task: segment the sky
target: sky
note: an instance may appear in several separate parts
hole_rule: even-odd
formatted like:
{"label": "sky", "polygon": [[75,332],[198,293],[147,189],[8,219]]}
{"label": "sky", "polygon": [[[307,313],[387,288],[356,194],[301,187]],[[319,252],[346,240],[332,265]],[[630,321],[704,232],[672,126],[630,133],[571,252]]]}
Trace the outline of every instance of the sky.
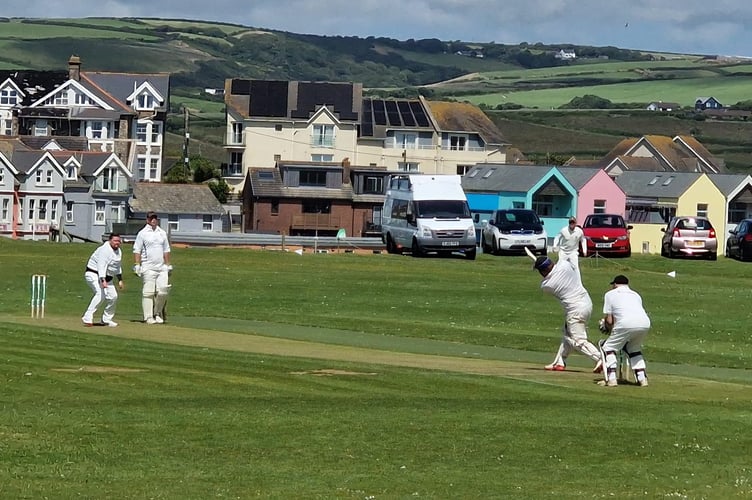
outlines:
{"label": "sky", "polygon": [[25,0],[21,2],[6,2],[0,15],[8,17],[144,17],[214,21],[307,34],[394,38],[398,40],[436,38],[444,41],[487,42],[515,44],[523,42],[531,43],[592,45],[665,52],[752,57],[752,2],[747,0],[422,0],[55,0]]}

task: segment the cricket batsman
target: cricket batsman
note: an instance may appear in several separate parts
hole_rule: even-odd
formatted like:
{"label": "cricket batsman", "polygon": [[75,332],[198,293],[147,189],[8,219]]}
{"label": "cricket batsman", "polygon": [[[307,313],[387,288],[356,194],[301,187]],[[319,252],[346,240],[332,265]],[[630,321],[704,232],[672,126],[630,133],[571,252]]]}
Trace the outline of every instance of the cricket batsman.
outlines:
{"label": "cricket batsman", "polygon": [[138,233],[133,247],[134,261],[134,272],[143,280],[142,297],[142,305],[144,321],[148,324],[164,324],[163,313],[171,286],[169,282],[169,275],[172,270],[170,262],[170,246],[166,232],[159,225],[159,220],[157,214],[153,212],[147,212],[146,225]]}
{"label": "cricket batsman", "polygon": [[565,313],[565,321],[562,331],[562,339],[554,361],[550,364],[545,366],[545,370],[556,371],[565,371],[567,358],[575,349],[596,362],[594,372],[601,372],[602,364],[599,349],[588,340],[586,326],[592,312],[592,300],[583,285],[575,263],[569,260],[559,261],[555,264],[549,257],[541,256],[535,260],[534,267],[542,276],[541,285],[541,290],[554,296],[560,301]]}

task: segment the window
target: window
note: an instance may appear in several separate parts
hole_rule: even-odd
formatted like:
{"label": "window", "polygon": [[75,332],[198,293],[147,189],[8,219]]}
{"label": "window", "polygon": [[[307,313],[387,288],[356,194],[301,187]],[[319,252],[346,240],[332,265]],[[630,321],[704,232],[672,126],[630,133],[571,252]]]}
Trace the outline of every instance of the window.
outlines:
{"label": "window", "polygon": [[313,199],[302,200],[302,213],[323,213],[327,214],[330,213],[330,204],[329,200]]}
{"label": "window", "polygon": [[279,200],[277,199],[275,199],[271,201],[270,209],[271,215],[279,215]]}
{"label": "window", "polygon": [[401,149],[417,149],[418,145],[418,136],[414,133],[396,132],[394,137],[395,147]]}
{"label": "window", "polygon": [[104,129],[103,122],[99,121],[94,121],[96,122],[91,122],[91,133],[90,138],[95,139],[99,139],[103,138],[104,134],[103,133]]}
{"label": "window", "polygon": [[47,221],[47,201],[49,200],[41,199],[43,200],[39,200],[38,212],[38,216],[36,220]]}
{"label": "window", "polygon": [[699,203],[697,204],[696,215],[699,217],[707,217],[708,215],[708,204],[703,204]]}
{"label": "window", "polygon": [[18,223],[22,223],[24,218],[24,200],[22,197],[18,202]]}
{"label": "window", "polygon": [[144,92],[137,97],[137,109],[153,109],[155,106],[154,98],[151,94]]}
{"label": "window", "polygon": [[594,199],[593,213],[599,214],[600,213],[606,213],[606,200],[600,200],[596,199],[595,201]]}
{"label": "window", "polygon": [[149,173],[150,179],[154,180],[158,180],[159,178],[158,172],[159,168],[159,159],[157,158],[151,158],[150,161],[150,169]]}
{"label": "window", "polygon": [[334,125],[313,125],[312,145],[315,147],[334,147]]}
{"label": "window", "polygon": [[473,167],[472,165],[457,165],[456,169],[456,173],[459,175],[464,175],[468,173]]}
{"label": "window", "polygon": [[494,173],[496,169],[495,168],[491,168],[481,177],[484,179],[489,178]]}
{"label": "window", "polygon": [[540,195],[533,199],[533,204],[532,209],[540,216],[551,216],[553,212],[553,195]]}
{"label": "window", "polygon": [[4,168],[0,168],[0,185],[3,185],[5,182],[5,172]]}
{"label": "window", "polygon": [[52,178],[53,170],[51,169],[47,169],[45,172],[45,181],[46,185],[51,185],[52,183]]}
{"label": "window", "polygon": [[408,172],[418,172],[419,170],[419,166],[417,162],[398,162],[398,169],[399,171]]}
{"label": "window", "polygon": [[99,191],[106,192],[127,192],[127,182],[125,176],[116,168],[110,167],[112,168],[105,168],[96,180],[96,187]]}
{"label": "window", "polygon": [[331,154],[312,154],[311,157],[311,161],[314,162],[332,162],[333,160],[333,155]]}
{"label": "window", "polygon": [[243,164],[242,166],[243,158],[243,152],[231,152],[231,158],[228,173],[231,176],[238,176],[243,174]]}
{"label": "window", "polygon": [[4,120],[3,121],[3,134],[6,135],[13,135],[12,120],[10,119],[6,119]]}
{"label": "window", "polygon": [[147,176],[146,167],[146,160],[144,157],[141,157],[137,158],[137,165],[138,179],[141,180],[148,180]]}
{"label": "window", "polygon": [[283,128],[281,124],[276,124],[275,127],[275,131],[280,132],[281,132]]}
{"label": "window", "polygon": [[42,182],[43,176],[43,172],[41,168],[38,168],[36,172],[36,177],[35,184],[37,185],[41,185],[44,183]]}
{"label": "window", "polygon": [[738,223],[746,218],[747,212],[748,203],[740,202],[729,202],[728,219],[728,223]]}
{"label": "window", "polygon": [[50,221],[55,225],[58,221],[58,200],[52,200],[51,202],[50,217]]}
{"label": "window", "polygon": [[109,221],[118,223],[125,222],[124,212],[124,205],[117,203],[113,203],[110,207],[110,214]]}
{"label": "window", "polygon": [[44,136],[48,135],[48,125],[47,121],[42,119],[37,119],[39,120],[35,120],[34,129],[34,136]]}
{"label": "window", "polygon": [[66,204],[65,222],[68,223],[72,223],[74,219],[73,216],[73,209],[74,203],[71,201],[67,201]]}
{"label": "window", "polygon": [[77,172],[76,165],[72,163],[66,167],[66,179],[69,180],[76,180],[77,178]]}
{"label": "window", "polygon": [[106,214],[105,212],[106,206],[104,201],[95,201],[95,206],[94,225],[105,225],[105,220]]}
{"label": "window", "polygon": [[135,131],[136,135],[137,142],[146,142],[147,132],[147,125],[144,123],[138,123],[137,122]]}
{"label": "window", "polygon": [[45,104],[51,104],[57,106],[68,106],[68,94],[67,90],[63,90],[51,98],[45,101]]}
{"label": "window", "polygon": [[35,204],[36,200],[32,198],[28,200],[28,207],[27,218],[30,222],[35,220]]}
{"label": "window", "polygon": [[325,171],[307,170],[300,171],[300,175],[299,186],[315,186],[326,187],[326,178],[327,176]]}
{"label": "window", "polygon": [[7,198],[3,198],[2,201],[2,207],[0,210],[0,220],[7,222],[10,221],[9,214],[10,216],[10,200]]}
{"label": "window", "polygon": [[384,178],[380,176],[365,176],[364,182],[363,193],[372,194],[384,194]]}
{"label": "window", "polygon": [[0,105],[8,105],[12,106],[18,103],[18,94],[16,90],[11,88],[5,88],[0,91]]}
{"label": "window", "polygon": [[239,122],[232,123],[232,143],[237,144],[243,144],[243,123]]}
{"label": "window", "polygon": [[151,126],[151,142],[152,144],[156,144],[161,143],[161,124],[159,123],[152,123]]}
{"label": "window", "polygon": [[203,215],[202,230],[205,231],[212,231],[213,229],[213,219],[212,215]]}
{"label": "window", "polygon": [[277,162],[281,161],[281,155],[279,154],[274,154],[273,159],[276,163]]}
{"label": "window", "polygon": [[517,209],[524,209],[525,207],[525,203],[522,201],[513,201],[512,204],[512,208]]}
{"label": "window", "polygon": [[450,150],[457,151],[465,151],[466,147],[467,137],[465,136],[451,135],[450,134],[449,139]]}
{"label": "window", "polygon": [[80,93],[75,93],[74,96],[74,103],[77,105],[94,105],[94,101],[88,96],[84,94]]}
{"label": "window", "polygon": [[177,214],[169,214],[168,217],[168,231],[171,232],[175,232],[179,231],[179,218]]}

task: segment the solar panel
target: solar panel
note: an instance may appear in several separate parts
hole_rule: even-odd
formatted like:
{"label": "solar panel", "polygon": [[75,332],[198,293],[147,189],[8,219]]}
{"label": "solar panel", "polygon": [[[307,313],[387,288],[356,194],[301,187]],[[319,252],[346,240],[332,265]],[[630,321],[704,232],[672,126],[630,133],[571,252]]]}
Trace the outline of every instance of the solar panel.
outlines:
{"label": "solar panel", "polygon": [[389,123],[390,126],[401,126],[402,124],[396,101],[388,100],[385,103],[386,110]]}
{"label": "solar panel", "polygon": [[410,101],[410,107],[417,122],[420,127],[428,127],[430,124],[422,105],[419,101]]}
{"label": "solar panel", "polygon": [[361,132],[361,136],[373,136],[373,118],[372,103],[370,99],[364,99],[362,109]]}
{"label": "solar panel", "polygon": [[373,108],[374,122],[376,125],[380,125],[384,126],[387,125],[386,111],[384,107],[384,100],[373,100]]}
{"label": "solar panel", "polygon": [[250,94],[251,96],[249,112],[251,116],[282,117],[287,116],[288,81],[275,81],[253,80],[250,83]]}
{"label": "solar panel", "polygon": [[402,120],[403,124],[406,126],[415,126],[416,122],[413,115],[409,105],[409,101],[398,101],[397,103]]}

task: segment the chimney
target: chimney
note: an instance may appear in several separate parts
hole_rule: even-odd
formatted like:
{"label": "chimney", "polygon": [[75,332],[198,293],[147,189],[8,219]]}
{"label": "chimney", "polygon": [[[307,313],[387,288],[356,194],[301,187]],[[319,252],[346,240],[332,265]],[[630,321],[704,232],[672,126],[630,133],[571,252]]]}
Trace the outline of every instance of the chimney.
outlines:
{"label": "chimney", "polygon": [[78,55],[72,55],[68,61],[69,71],[69,79],[77,81],[80,81],[80,73],[81,61]]}

